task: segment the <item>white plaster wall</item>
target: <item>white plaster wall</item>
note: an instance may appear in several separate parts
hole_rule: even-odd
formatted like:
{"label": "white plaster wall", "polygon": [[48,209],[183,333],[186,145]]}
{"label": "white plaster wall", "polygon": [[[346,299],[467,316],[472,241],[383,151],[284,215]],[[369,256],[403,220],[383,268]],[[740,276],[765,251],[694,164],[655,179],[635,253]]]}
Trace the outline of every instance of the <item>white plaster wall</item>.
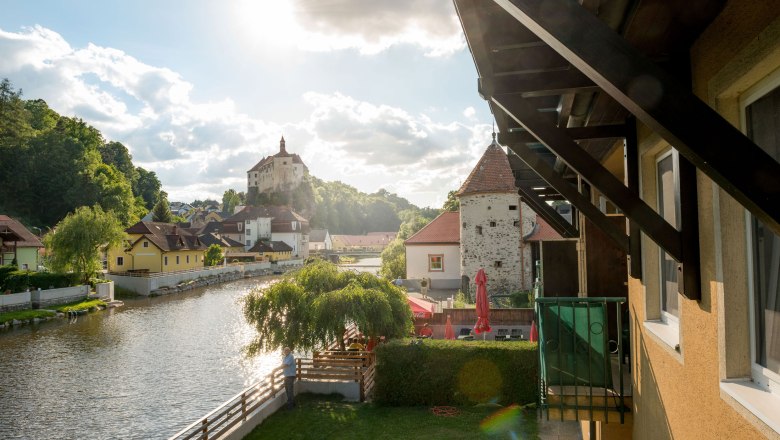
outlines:
{"label": "white plaster wall", "polygon": [[[521,206],[519,195],[512,193],[491,193],[469,195],[460,197],[461,246],[460,252],[461,260],[461,274],[469,276],[471,293],[475,292],[474,278],[480,267],[485,270],[488,280],[488,293],[498,292],[509,293],[523,289],[525,271],[521,271],[521,264],[526,267],[525,254],[521,259],[521,229],[527,231],[533,226],[526,212],[533,212],[526,206]],[[494,267],[495,261],[501,261],[501,268]],[[481,226],[482,234],[477,233],[477,226]],[[516,210],[509,210],[510,205],[517,206]],[[521,227],[521,211],[523,211],[523,219]],[[496,226],[490,226],[490,222],[495,222]]]}
{"label": "white plaster wall", "polygon": [[[430,278],[433,285],[433,280],[454,279],[460,279],[460,249],[458,245],[410,245],[406,247],[406,279]],[[443,254],[443,271],[428,271],[428,254]]]}
{"label": "white plaster wall", "polygon": [[290,233],[286,232],[284,233],[273,233],[271,239],[274,241],[282,241],[284,242],[293,248],[292,255],[294,257],[296,256],[304,258],[308,257],[308,235],[305,235],[299,232],[294,232]]}

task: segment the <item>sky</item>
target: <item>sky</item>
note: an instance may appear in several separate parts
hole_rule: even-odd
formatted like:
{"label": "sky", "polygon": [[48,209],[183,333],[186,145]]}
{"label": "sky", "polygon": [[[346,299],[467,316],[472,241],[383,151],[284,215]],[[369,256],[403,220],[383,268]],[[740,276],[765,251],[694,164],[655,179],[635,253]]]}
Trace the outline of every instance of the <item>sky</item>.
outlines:
{"label": "sky", "polygon": [[0,78],[8,78],[26,99],[43,99],[61,115],[80,117],[100,130],[108,141],[119,141],[129,148],[135,164],[156,172],[172,202],[211,198],[219,200],[226,189],[246,191],[246,171],[265,156],[278,152],[281,135],[285,137],[287,151],[299,154],[312,175],[327,181],[338,180],[370,193],[384,187],[420,206],[442,207],[448,191],[458,188],[491,141],[492,119],[487,104],[478,96],[476,71],[451,0],[133,0],[52,1],[4,0],[0,24]]}

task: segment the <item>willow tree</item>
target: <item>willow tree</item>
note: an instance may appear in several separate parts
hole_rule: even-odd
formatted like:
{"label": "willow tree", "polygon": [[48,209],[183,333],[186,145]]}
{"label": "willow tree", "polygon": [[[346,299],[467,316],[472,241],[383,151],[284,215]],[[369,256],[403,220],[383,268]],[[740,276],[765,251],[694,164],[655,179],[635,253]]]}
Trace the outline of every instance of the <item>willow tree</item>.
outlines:
{"label": "willow tree", "polygon": [[103,211],[98,204],[93,207],[82,207],[78,208],[58,223],[54,231],[46,235],[43,241],[51,255],[50,262],[53,271],[64,272],[72,271],[80,276],[81,280],[86,283],[102,267],[101,260],[101,255],[107,249],[121,244],[125,234],[119,221],[111,211]]}
{"label": "willow tree", "polygon": [[412,314],[403,292],[387,281],[370,274],[356,274],[352,272],[340,272],[334,264],[323,261],[318,261],[286,276],[278,282],[265,288],[253,290],[244,299],[244,314],[247,320],[256,330],[256,336],[246,348],[250,355],[278,349],[286,345],[305,351],[324,348],[334,341],[343,342],[344,330],[353,323],[366,335],[375,337],[382,336],[389,338],[406,336],[412,327]]}

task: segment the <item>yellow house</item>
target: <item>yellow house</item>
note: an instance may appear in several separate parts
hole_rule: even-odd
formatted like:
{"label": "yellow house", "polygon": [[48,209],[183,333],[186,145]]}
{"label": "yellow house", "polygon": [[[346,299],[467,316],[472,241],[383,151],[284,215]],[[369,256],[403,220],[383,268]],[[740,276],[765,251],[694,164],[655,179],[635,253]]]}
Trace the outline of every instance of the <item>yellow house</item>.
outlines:
{"label": "yellow house", "polygon": [[[583,350],[605,339],[601,356],[607,360],[601,383],[590,376],[591,364],[583,364],[589,372],[571,376],[548,374],[561,384],[540,382],[543,408],[552,419],[580,420],[584,438],[654,439],[780,439],[780,3],[775,0],[580,2],[574,0],[453,0],[476,66],[479,94],[488,101],[498,129],[498,141],[507,147],[521,196],[563,236],[575,236],[583,246],[577,246],[578,285],[564,302],[561,298],[547,298],[549,304],[555,301],[586,305],[589,319],[604,295],[603,279],[616,276],[624,287],[614,297],[628,297],[609,326],[593,326],[579,334],[559,326]],[[548,208],[550,200],[566,200],[576,208],[576,217],[572,223]],[[569,343],[561,336],[559,341],[540,324],[540,349]],[[587,259],[593,242],[609,242],[615,252]],[[611,375],[623,379],[626,392],[619,405]],[[540,373],[547,374],[548,365],[562,369],[569,365],[540,362]],[[598,388],[601,396],[588,396],[588,389]],[[627,360],[624,375],[613,374]],[[622,345],[622,353],[604,354]],[[561,354],[576,359],[574,350]],[[546,300],[536,301],[542,311]]]}
{"label": "yellow house", "polygon": [[289,245],[282,241],[258,241],[248,252],[258,254],[260,258],[267,259],[272,262],[291,259],[293,249]]}
{"label": "yellow house", "polygon": [[147,272],[152,273],[177,271],[200,268],[204,267],[204,252],[207,248],[198,237],[189,233],[173,224],[141,221],[125,230],[128,237],[123,247],[113,248],[108,252],[108,271],[113,272]]}

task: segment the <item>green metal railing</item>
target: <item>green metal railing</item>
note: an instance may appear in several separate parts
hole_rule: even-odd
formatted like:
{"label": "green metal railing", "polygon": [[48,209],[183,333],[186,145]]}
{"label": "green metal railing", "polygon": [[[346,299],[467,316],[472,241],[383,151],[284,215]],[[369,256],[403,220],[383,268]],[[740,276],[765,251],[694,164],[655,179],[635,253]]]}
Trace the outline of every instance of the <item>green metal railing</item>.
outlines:
{"label": "green metal railing", "polygon": [[[623,349],[622,332],[623,326],[622,311],[626,298],[592,297],[551,297],[535,299],[539,338],[540,409],[547,412],[547,419],[551,409],[559,409],[561,421],[566,413],[573,413],[576,420],[594,420],[594,410],[603,412],[604,421],[609,422],[609,412],[618,412],[622,424],[626,410],[623,377]],[[617,384],[612,373],[612,355],[617,355]],[[554,388],[557,398],[550,397]],[[589,415],[580,415],[583,410]]]}

